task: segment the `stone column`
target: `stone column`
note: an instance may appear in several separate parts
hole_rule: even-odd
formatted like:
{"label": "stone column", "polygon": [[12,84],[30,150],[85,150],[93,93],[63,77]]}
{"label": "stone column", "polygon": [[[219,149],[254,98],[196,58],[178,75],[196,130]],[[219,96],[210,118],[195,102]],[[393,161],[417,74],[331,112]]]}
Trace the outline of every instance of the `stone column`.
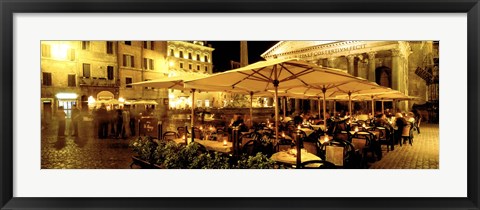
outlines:
{"label": "stone column", "polygon": [[309,99],[310,103],[310,112],[313,113],[314,113],[315,109],[316,109],[315,106],[315,100]]}
{"label": "stone column", "polygon": [[369,81],[374,82],[376,82],[376,74],[375,69],[376,71],[376,65],[375,58],[376,52],[368,52],[368,71],[367,76]]}
{"label": "stone column", "polygon": [[240,66],[243,67],[248,65],[248,52],[247,41],[241,41],[240,44]]}
{"label": "stone column", "polygon": [[347,70],[349,74],[354,75],[354,64],[355,56],[353,55],[348,55],[347,58],[348,61],[348,65]]}
{"label": "stone column", "polygon": [[295,107],[294,111],[297,112],[301,111],[300,110],[300,99],[295,99]]}
{"label": "stone column", "polygon": [[328,58],[327,61],[327,67],[334,68],[335,68],[334,65],[335,58],[331,57],[332,58]]}
{"label": "stone column", "polygon": [[403,79],[402,70],[400,51],[397,49],[393,49],[391,50],[392,56],[392,89],[398,90],[402,92],[403,92],[401,89],[401,79]]}

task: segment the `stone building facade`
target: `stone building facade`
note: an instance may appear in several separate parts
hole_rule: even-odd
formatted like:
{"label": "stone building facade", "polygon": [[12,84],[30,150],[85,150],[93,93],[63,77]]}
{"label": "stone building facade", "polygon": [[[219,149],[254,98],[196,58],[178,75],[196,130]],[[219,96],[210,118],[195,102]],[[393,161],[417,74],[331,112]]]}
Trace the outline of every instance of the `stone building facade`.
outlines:
{"label": "stone building facade", "polygon": [[[171,41],[126,41],[41,41],[41,109],[42,117],[51,117],[53,112],[57,110],[59,106],[64,106],[69,117],[72,105],[76,105],[83,110],[88,110],[88,102],[91,97],[96,100],[115,99],[123,98],[127,101],[144,100],[155,100],[158,104],[157,109],[166,110],[169,106],[169,92],[165,89],[155,89],[128,85],[132,83],[156,79],[180,74],[186,72],[192,72],[212,74],[212,54],[213,48],[206,46],[201,42]],[[182,69],[171,64],[183,64]],[[185,54],[181,59],[180,54]],[[174,53],[169,55],[169,51]]]}
{"label": "stone building facade", "polygon": [[[436,74],[438,79],[438,53],[439,43],[432,41],[281,41],[261,55],[265,60],[280,58],[280,59],[297,58],[311,62],[321,66],[342,69],[355,76],[361,77],[377,83],[380,85],[392,88],[408,95],[418,97],[418,100],[401,102],[397,107],[403,110],[409,110],[413,104],[423,104],[431,99],[432,94],[438,95],[438,83],[436,89],[432,90],[431,85],[427,78],[420,76],[417,69],[429,69],[436,61],[437,67],[431,74]],[[310,106],[316,107],[312,101]]]}

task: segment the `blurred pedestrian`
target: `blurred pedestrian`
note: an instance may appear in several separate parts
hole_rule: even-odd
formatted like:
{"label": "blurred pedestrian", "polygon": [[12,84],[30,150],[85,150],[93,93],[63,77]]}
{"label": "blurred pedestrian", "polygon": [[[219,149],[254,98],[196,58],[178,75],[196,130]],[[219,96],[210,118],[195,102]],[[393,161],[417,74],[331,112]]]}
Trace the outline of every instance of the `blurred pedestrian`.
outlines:
{"label": "blurred pedestrian", "polygon": [[115,138],[123,138],[123,119],[122,115],[123,111],[122,108],[118,108],[117,110],[116,108],[116,113],[115,117],[116,123],[116,127]]}
{"label": "blurred pedestrian", "polygon": [[123,129],[122,136],[124,138],[129,137],[131,136],[130,123],[130,119],[131,119],[129,110],[125,109],[124,109],[122,114],[123,120]]}
{"label": "blurred pedestrian", "polygon": [[58,123],[58,136],[65,136],[65,125],[66,121],[65,116],[66,118],[66,112],[65,114],[63,106],[60,106],[57,111],[56,114],[56,119]]}
{"label": "blurred pedestrian", "polygon": [[81,115],[80,111],[76,105],[73,105],[72,108],[72,116],[71,120],[72,126],[70,126],[70,132],[72,135],[73,136],[77,136],[78,134],[78,125],[80,121]]}
{"label": "blurred pedestrian", "polygon": [[108,115],[105,104],[102,103],[100,108],[97,111],[97,116],[99,124],[99,126],[98,137],[101,139],[105,139],[108,135],[108,126],[109,122]]}
{"label": "blurred pedestrian", "polygon": [[108,132],[107,136],[114,137],[115,137],[116,131],[115,126],[116,128],[116,112],[112,107],[108,112],[107,110],[108,126]]}

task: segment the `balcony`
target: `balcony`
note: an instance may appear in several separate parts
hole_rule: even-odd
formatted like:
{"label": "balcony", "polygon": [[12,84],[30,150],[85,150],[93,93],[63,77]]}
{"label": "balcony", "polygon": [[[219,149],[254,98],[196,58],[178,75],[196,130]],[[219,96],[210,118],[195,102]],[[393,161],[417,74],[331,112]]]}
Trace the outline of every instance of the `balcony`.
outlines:
{"label": "balcony", "polygon": [[91,78],[83,77],[79,77],[79,85],[81,86],[85,86],[104,87],[115,87],[116,85],[115,80],[108,80],[105,78],[89,77]]}

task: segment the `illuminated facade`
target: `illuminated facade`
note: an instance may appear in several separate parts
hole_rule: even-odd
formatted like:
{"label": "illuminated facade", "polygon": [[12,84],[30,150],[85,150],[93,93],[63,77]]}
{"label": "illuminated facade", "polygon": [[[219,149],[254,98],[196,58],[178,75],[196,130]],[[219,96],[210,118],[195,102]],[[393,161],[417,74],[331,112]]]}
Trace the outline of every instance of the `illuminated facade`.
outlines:
{"label": "illuminated facade", "polygon": [[[419,97],[419,99],[410,103],[406,102],[402,102],[399,107],[403,110],[409,109],[413,103],[422,104],[427,101],[432,102],[438,102],[438,67],[439,57],[438,55],[439,43],[432,41],[281,41],[261,55],[265,59],[280,59],[297,58],[305,60],[321,66],[347,70],[352,75],[364,78],[382,85],[402,92],[408,95]],[[316,107],[313,103],[311,106]]]}
{"label": "illuminated facade", "polygon": [[63,106],[69,116],[72,105],[77,105],[79,108],[86,109],[89,96],[97,96],[100,92],[104,91],[118,94],[118,71],[117,58],[115,50],[111,48],[115,46],[103,41],[41,41],[41,103],[42,117],[49,117],[59,106]]}
{"label": "illuminated facade", "polygon": [[[162,111],[168,109],[170,101],[177,105],[177,97],[173,93],[173,100],[169,100],[172,96],[166,89],[156,89],[128,85],[132,83],[157,79],[189,72],[207,74],[212,74],[212,54],[213,48],[206,46],[201,42],[171,41],[125,41],[41,41],[41,109],[42,117],[50,117],[59,106],[63,106],[69,117],[72,105],[76,105],[83,110],[87,110],[92,103],[99,100],[122,99],[128,102],[138,100],[155,100],[158,104],[155,109]],[[207,93],[201,93],[195,98],[200,107],[212,107],[216,98]],[[192,106],[187,97],[179,97],[184,101],[183,107]],[[174,53],[170,56],[167,50]],[[178,93],[184,95],[189,97],[189,94]],[[182,62],[182,69],[178,65]],[[184,55],[180,59],[180,54]]]}
{"label": "illuminated facade", "polygon": [[[214,48],[202,41],[167,41],[167,53],[168,51],[167,60],[169,73],[168,76],[177,76],[188,73],[208,74],[212,74],[212,53]],[[168,94],[169,100],[169,107],[172,109],[189,109],[192,105],[191,98],[191,92],[187,91],[170,90]],[[221,107],[220,98],[221,93],[209,92],[200,92],[195,93],[195,107],[201,108],[216,107]]]}

